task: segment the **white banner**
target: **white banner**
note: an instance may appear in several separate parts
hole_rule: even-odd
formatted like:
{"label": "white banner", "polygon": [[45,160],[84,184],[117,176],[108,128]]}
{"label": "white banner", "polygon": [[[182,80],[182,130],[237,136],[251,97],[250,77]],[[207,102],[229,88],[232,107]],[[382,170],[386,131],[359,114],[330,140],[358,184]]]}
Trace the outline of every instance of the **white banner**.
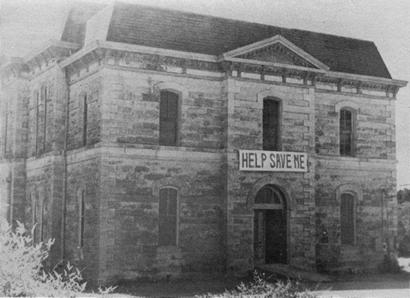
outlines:
{"label": "white banner", "polygon": [[307,172],[307,153],[293,152],[270,151],[252,150],[239,150],[239,171],[260,171],[283,172]]}

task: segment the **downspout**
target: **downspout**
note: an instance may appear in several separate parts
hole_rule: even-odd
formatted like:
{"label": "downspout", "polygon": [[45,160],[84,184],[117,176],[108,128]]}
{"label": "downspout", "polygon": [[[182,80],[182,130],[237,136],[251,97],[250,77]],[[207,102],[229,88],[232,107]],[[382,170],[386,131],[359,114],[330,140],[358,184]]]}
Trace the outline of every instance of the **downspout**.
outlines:
{"label": "downspout", "polygon": [[65,246],[66,224],[66,206],[68,189],[67,174],[67,158],[68,136],[69,116],[69,112],[70,92],[69,81],[67,71],[64,71],[64,73],[66,84],[66,113],[64,129],[64,136],[63,159],[63,200],[62,204],[61,239],[61,260],[63,261],[65,258]]}

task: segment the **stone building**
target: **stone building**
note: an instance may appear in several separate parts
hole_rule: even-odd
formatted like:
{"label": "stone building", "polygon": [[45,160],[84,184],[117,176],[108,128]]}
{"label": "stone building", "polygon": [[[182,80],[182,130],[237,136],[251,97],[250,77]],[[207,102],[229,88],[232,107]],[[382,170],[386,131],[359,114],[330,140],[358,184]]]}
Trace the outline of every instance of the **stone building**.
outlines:
{"label": "stone building", "polygon": [[2,214],[12,222],[19,220],[30,226],[36,223],[35,240],[56,239],[50,256],[53,262],[67,259],[75,262],[89,279],[101,281],[124,278],[240,274],[259,266],[282,264],[303,270],[329,272],[352,270],[373,270],[382,263],[386,248],[393,250],[397,228],[395,131],[395,99],[398,91],[406,82],[392,79],[374,43],[369,41],[130,4],[117,3],[107,7],[85,6],[70,10],[60,40],[52,40],[25,58],[13,58],[1,66],[1,147],[0,176]]}

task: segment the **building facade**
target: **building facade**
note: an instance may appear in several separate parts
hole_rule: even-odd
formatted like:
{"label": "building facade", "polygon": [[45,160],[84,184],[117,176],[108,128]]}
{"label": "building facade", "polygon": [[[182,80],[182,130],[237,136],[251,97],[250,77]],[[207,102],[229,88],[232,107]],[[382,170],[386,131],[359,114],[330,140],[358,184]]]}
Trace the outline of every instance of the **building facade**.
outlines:
{"label": "building facade", "polygon": [[35,240],[56,239],[50,256],[54,263],[66,259],[75,262],[89,279],[102,281],[143,277],[210,275],[245,272],[259,266],[282,264],[308,271],[333,272],[352,270],[373,270],[382,263],[386,250],[394,250],[397,225],[395,131],[395,99],[398,91],[406,82],[392,79],[374,43],[356,39],[135,5],[118,3],[105,7],[88,6],[70,10],[60,39],[51,41],[38,51],[20,59],[12,59],[2,65],[0,162],[2,215],[11,221],[20,220],[30,227],[35,224]]}

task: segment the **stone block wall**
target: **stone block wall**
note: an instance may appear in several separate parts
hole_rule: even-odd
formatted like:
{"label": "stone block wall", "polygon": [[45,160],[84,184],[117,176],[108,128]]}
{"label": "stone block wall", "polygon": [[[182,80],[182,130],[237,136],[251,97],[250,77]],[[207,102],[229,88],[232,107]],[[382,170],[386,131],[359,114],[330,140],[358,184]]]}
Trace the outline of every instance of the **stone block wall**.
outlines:
{"label": "stone block wall", "polygon": [[[43,229],[43,240],[54,239],[55,241],[50,253],[49,264],[54,265],[61,260],[61,225],[62,213],[63,171],[63,160],[61,156],[47,156],[42,158],[32,158],[27,160],[26,169],[25,167],[27,177],[26,190],[25,222],[27,227],[32,227],[35,223],[35,240],[40,242],[40,229]],[[41,227],[41,212],[43,212],[43,227]]]}
{"label": "stone block wall", "polygon": [[68,150],[76,149],[84,146],[83,140],[84,126],[84,98],[86,97],[88,109],[87,114],[87,136],[85,145],[89,147],[101,141],[101,127],[102,123],[101,112],[102,96],[103,92],[102,85],[102,80],[99,74],[97,73],[86,78],[71,85],[70,86],[69,104],[68,145]]}
{"label": "stone block wall", "polygon": [[[82,149],[68,152],[67,163],[67,186],[65,244],[66,258],[74,263],[82,272],[85,278],[95,281],[98,279],[100,243],[100,234],[104,233],[100,228],[99,218],[101,199],[101,156],[99,150],[95,149],[86,150]],[[80,245],[80,205],[82,196],[84,196],[84,223],[83,246]]]}
{"label": "stone block wall", "polygon": [[[317,254],[318,269],[325,271],[337,271],[374,270],[381,264],[384,254],[384,242],[394,251],[394,236],[397,232],[397,221],[395,191],[395,185],[396,181],[394,165],[388,162],[358,162],[354,160],[346,161],[332,157],[332,160],[318,160],[316,167],[315,181],[316,185],[316,206],[317,210],[316,217],[317,243],[320,248]],[[356,242],[354,246],[341,244],[340,233],[340,199],[337,195],[337,189],[341,186],[353,191],[357,189],[361,191],[356,202],[356,215],[355,226]]]}
{"label": "stone block wall", "polygon": [[[315,248],[312,239],[315,235],[314,220],[315,209],[313,181],[315,164],[313,155],[314,149],[314,92],[312,88],[304,87],[300,88],[231,79],[226,82],[225,88],[228,105],[227,130],[228,146],[227,161],[227,215],[228,219],[227,228],[227,240],[228,262],[227,269],[237,273],[252,269],[254,265],[253,238],[253,204],[257,191],[265,185],[272,184],[282,189],[287,195],[288,263],[292,266],[311,270],[315,265]],[[281,101],[281,146],[283,151],[296,151],[308,153],[309,173],[293,173],[239,172],[238,149],[262,150],[262,124],[263,101],[264,97],[274,97]]]}
{"label": "stone block wall", "polygon": [[25,157],[27,146],[26,142],[28,125],[27,120],[29,89],[26,78],[16,78],[7,84],[3,84],[1,96],[1,120],[0,157],[11,159],[14,158],[21,158]]}
{"label": "stone block wall", "polygon": [[[57,262],[63,255],[75,263],[89,280],[132,279],[142,277],[179,277],[229,272],[242,273],[254,268],[254,198],[264,185],[276,185],[286,197],[288,265],[307,270],[337,271],[374,269],[383,259],[385,245],[393,247],[397,220],[395,194],[395,148],[394,103],[391,98],[372,98],[361,94],[347,96],[341,93],[319,90],[315,86],[238,77],[204,76],[182,73],[166,73],[165,69],[142,70],[104,61],[98,68],[86,73],[79,71],[67,87],[64,73],[57,65],[39,74],[28,83],[23,80],[7,88],[10,136],[0,138],[3,156],[10,161],[0,163],[1,204],[13,203],[13,207],[7,216],[24,221],[29,226],[35,224],[39,214],[33,214],[33,203],[45,206],[44,238],[56,238],[49,262]],[[260,172],[240,172],[238,164],[238,149],[263,150],[263,100],[266,96],[280,100],[280,151],[305,152],[308,156],[308,173]],[[158,241],[159,217],[159,190],[164,187],[174,187],[178,194],[178,213],[177,246],[160,246]],[[178,146],[159,146],[159,106],[161,89],[179,94]],[[342,188],[352,187],[360,193],[356,206],[356,242],[354,246],[340,245],[340,199],[337,192]],[[341,157],[339,153],[339,110],[344,107],[355,109],[355,157]],[[65,227],[62,226],[65,164],[63,156],[67,99],[69,116],[68,123],[67,189]],[[45,86],[48,90],[47,115],[44,115],[44,105],[40,107],[38,122],[35,92]],[[85,219],[84,244],[80,246],[80,200],[83,195],[85,200]],[[87,141],[84,145],[84,98],[87,102]],[[36,126],[40,143],[47,134],[45,146],[36,151]],[[28,159],[24,158],[28,148]]]}
{"label": "stone block wall", "polygon": [[[149,277],[184,276],[215,274],[222,273],[224,269],[225,251],[224,181],[221,173],[222,155],[218,153],[205,153],[170,147],[159,151],[141,147],[137,149],[125,149],[118,148],[103,149],[102,170],[102,188],[100,224],[101,244],[100,279]],[[158,246],[159,190],[164,187],[173,187],[177,190],[178,210],[177,246]]]}
{"label": "stone block wall", "polygon": [[[36,156],[53,151],[61,151],[64,146],[65,132],[64,134],[66,104],[67,92],[64,72],[56,65],[48,69],[34,78],[30,82],[30,88],[28,114],[28,157]],[[45,106],[44,97],[42,100],[42,93],[45,87],[47,91],[47,101]],[[37,93],[39,97],[39,104],[37,108]],[[37,152],[36,149],[36,142],[37,144]]]}
{"label": "stone block wall", "polygon": [[354,124],[356,133],[354,147],[355,157],[362,158],[391,159],[395,160],[395,107],[394,100],[390,99],[379,99],[360,96],[350,96],[325,92],[316,92],[315,111],[316,124],[315,131],[315,139],[316,153],[322,155],[328,155],[339,156],[339,109],[345,107],[351,107],[355,112],[355,119]]}
{"label": "stone block wall", "polygon": [[[316,111],[315,146],[317,157],[315,177],[317,246],[317,260],[318,270],[329,271],[337,271],[374,270],[381,264],[385,252],[383,248],[388,246],[394,251],[394,236],[397,232],[396,191],[394,102],[389,99],[375,99],[359,95],[349,96],[324,92],[317,92],[315,104]],[[340,198],[337,194],[340,187],[356,192],[356,212],[355,227],[356,241],[355,245],[342,245],[340,238]],[[339,156],[339,110],[343,107],[349,107],[355,111],[354,124],[355,131],[354,152],[353,157]]]}
{"label": "stone block wall", "polygon": [[221,97],[221,83],[217,80],[196,79],[179,76],[173,76],[150,73],[123,71],[112,69],[108,68],[104,69],[104,95],[102,111],[103,115],[103,136],[104,142],[116,142],[127,145],[140,144],[158,145],[159,135],[159,112],[160,90],[168,90],[173,91],[180,95],[179,102],[178,146],[185,147],[195,147],[201,150],[224,148],[224,141],[223,116],[225,103]]}

